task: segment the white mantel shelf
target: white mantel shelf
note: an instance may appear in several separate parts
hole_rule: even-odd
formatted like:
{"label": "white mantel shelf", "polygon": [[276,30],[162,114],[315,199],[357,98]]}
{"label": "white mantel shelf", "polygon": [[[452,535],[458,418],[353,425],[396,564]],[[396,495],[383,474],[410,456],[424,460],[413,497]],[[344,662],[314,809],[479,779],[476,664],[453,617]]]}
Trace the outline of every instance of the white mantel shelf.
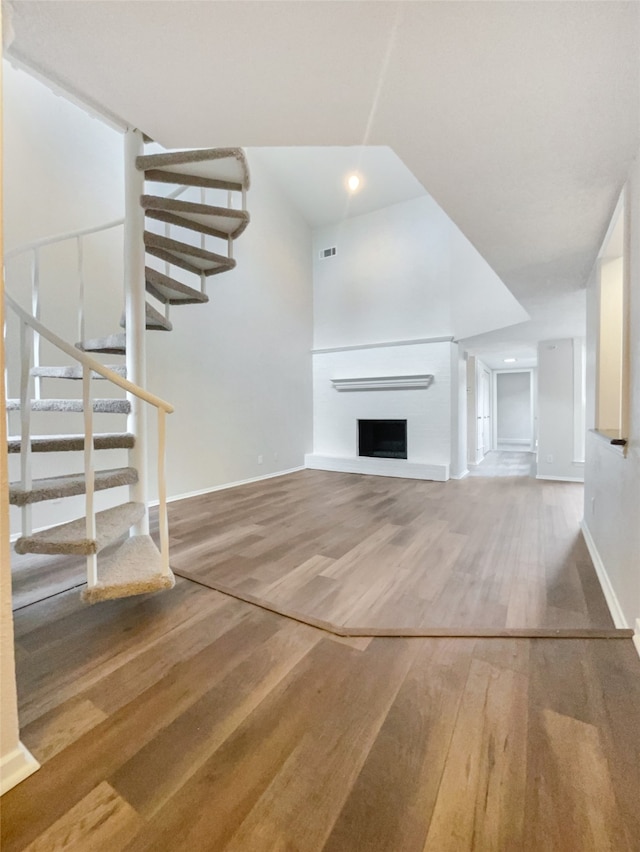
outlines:
{"label": "white mantel shelf", "polygon": [[407,389],[411,390],[428,388],[433,381],[433,375],[429,374],[376,377],[342,378],[331,379],[331,383],[337,391],[395,390]]}

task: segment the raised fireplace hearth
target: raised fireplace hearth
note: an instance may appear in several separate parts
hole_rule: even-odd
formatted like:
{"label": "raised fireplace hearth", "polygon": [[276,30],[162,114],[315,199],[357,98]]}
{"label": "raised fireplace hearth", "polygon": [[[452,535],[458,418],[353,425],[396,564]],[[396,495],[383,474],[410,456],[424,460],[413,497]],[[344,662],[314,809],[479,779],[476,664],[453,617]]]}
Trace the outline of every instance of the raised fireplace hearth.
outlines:
{"label": "raised fireplace hearth", "polygon": [[358,455],[366,457],[401,459],[407,459],[407,420],[399,420],[379,419],[373,420],[358,419]]}

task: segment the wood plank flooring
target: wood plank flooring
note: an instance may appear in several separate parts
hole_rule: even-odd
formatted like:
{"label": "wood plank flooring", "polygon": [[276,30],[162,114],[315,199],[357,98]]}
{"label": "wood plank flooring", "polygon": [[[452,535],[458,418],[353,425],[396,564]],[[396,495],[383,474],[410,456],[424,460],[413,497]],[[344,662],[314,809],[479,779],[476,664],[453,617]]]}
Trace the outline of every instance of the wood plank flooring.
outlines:
{"label": "wood plank flooring", "polygon": [[342,639],[180,579],[172,592],[86,607],[74,590],[18,611],[15,620],[22,739],[44,766],[2,798],[2,852],[30,850],[201,852],[486,852],[638,852],[640,848],[640,662],[630,640],[477,639]]}
{"label": "wood plank flooring", "polygon": [[171,565],[178,574],[321,625],[329,624],[346,633],[479,632],[582,630],[612,630],[613,624],[579,528],[582,511],[582,486],[574,483],[542,482],[525,476],[476,478],[441,483],[303,470],[294,474],[170,504]]}
{"label": "wood plank flooring", "polygon": [[481,477],[529,476],[536,477],[536,458],[535,453],[510,450],[488,451],[479,464],[475,465],[469,465],[469,475]]}

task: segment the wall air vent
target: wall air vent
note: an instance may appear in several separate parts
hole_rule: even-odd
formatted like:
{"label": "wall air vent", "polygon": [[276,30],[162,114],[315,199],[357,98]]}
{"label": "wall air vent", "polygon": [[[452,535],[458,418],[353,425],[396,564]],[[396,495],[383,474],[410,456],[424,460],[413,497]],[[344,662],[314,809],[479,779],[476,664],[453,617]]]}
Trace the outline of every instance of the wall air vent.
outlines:
{"label": "wall air vent", "polygon": [[319,255],[319,259],[324,259],[335,256],[337,252],[337,248],[335,246],[320,250]]}

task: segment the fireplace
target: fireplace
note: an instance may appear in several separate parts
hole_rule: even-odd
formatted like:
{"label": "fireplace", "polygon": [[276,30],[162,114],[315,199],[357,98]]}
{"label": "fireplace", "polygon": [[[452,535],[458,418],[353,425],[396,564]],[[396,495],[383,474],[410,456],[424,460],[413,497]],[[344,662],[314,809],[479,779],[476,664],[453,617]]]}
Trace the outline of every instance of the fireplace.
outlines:
{"label": "fireplace", "polygon": [[407,459],[407,420],[362,420],[358,419],[358,455],[368,457]]}

